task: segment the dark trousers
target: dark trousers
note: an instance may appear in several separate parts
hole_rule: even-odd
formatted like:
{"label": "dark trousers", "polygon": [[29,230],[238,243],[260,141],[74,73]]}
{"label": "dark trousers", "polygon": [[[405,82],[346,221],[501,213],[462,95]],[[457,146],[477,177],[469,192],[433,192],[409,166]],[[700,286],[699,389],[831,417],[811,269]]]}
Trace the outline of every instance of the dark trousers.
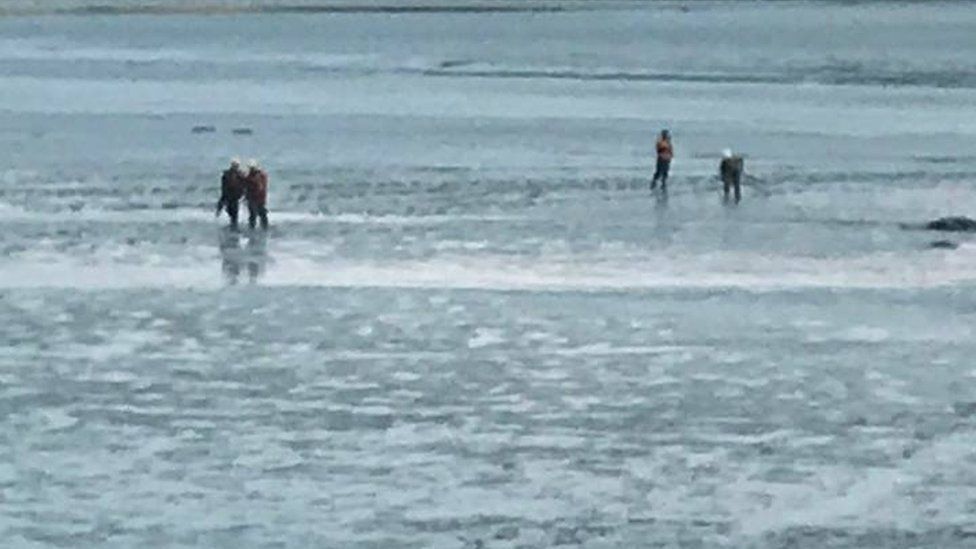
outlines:
{"label": "dark trousers", "polygon": [[662,189],[666,189],[667,180],[669,172],[670,160],[666,160],[658,157],[655,172],[653,176],[650,188],[653,190],[656,186],[659,179],[661,182]]}
{"label": "dark trousers", "polygon": [[229,201],[225,206],[226,211],[229,218],[231,227],[236,228],[238,225],[239,203],[238,201]]}
{"label": "dark trousers", "polygon": [[734,187],[734,199],[737,204],[741,198],[741,173],[735,173],[727,176],[723,177],[724,196],[726,200],[729,198],[730,188]]}
{"label": "dark trousers", "polygon": [[249,216],[248,220],[250,228],[255,229],[257,218],[260,218],[261,226],[264,230],[268,228],[268,215],[267,208],[262,205],[256,205],[248,204]]}

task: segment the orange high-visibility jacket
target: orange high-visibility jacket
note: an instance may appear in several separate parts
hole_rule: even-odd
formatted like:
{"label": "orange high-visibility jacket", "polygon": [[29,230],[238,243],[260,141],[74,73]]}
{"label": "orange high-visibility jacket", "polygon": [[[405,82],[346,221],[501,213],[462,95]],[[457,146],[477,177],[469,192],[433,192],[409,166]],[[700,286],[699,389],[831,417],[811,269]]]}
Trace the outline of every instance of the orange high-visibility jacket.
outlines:
{"label": "orange high-visibility jacket", "polygon": [[669,161],[673,158],[673,149],[672,145],[670,141],[662,138],[657,141],[656,147],[657,155],[659,159]]}
{"label": "orange high-visibility jacket", "polygon": [[246,180],[247,185],[246,190],[246,199],[249,204],[259,206],[265,206],[267,198],[268,175],[262,170],[258,170],[247,175]]}

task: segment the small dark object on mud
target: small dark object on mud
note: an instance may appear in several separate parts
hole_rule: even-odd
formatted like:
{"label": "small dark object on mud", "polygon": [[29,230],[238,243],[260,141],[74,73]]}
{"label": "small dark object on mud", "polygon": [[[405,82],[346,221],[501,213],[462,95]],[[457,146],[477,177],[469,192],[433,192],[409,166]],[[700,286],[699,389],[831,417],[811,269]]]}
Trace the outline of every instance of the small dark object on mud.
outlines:
{"label": "small dark object on mud", "polygon": [[956,415],[966,418],[976,415],[976,402],[972,401],[966,402],[959,402],[953,403],[952,407]]}
{"label": "small dark object on mud", "polygon": [[929,243],[929,248],[936,249],[954,249],[958,248],[958,244],[954,242],[946,240],[937,240]]}
{"label": "small dark object on mud", "polygon": [[579,529],[577,528],[562,527],[557,530],[553,544],[557,546],[562,545],[580,545],[584,541],[579,538]]}
{"label": "small dark object on mud", "polygon": [[232,131],[233,134],[238,135],[252,135],[254,131],[250,128],[234,128]]}
{"label": "small dark object on mud", "polygon": [[195,134],[204,133],[212,133],[216,132],[216,128],[213,126],[208,126],[201,125],[195,126],[190,131]]}
{"label": "small dark object on mud", "polygon": [[952,216],[937,219],[926,224],[925,228],[929,230],[957,232],[976,232],[976,220],[961,216]]}
{"label": "small dark object on mud", "polygon": [[493,538],[500,540],[511,540],[516,539],[519,535],[519,527],[512,525],[501,527],[495,534]]}

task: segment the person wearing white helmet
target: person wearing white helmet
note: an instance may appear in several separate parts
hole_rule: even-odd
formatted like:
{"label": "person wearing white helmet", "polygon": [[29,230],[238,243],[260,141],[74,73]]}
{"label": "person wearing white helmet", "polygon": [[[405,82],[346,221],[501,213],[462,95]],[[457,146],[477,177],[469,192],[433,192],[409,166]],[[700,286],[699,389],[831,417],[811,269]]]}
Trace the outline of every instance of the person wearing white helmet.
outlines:
{"label": "person wearing white helmet", "polygon": [[719,174],[723,183],[724,199],[728,201],[730,192],[734,188],[734,199],[737,204],[741,198],[741,181],[744,169],[744,161],[742,157],[734,154],[731,149],[727,148],[722,151],[722,159],[720,163]]}
{"label": "person wearing white helmet", "polygon": [[239,160],[235,159],[231,159],[229,168],[222,173],[221,180],[221,194],[216,206],[215,216],[219,216],[222,210],[226,209],[230,222],[230,227],[237,230],[238,222],[239,203],[245,191],[245,186],[244,175],[241,170]]}
{"label": "person wearing white helmet", "polygon": [[249,225],[251,229],[255,228],[257,220],[260,219],[262,229],[268,229],[267,195],[268,179],[267,174],[261,169],[257,161],[253,159],[248,161],[249,170],[245,178],[245,198],[247,203],[249,215]]}

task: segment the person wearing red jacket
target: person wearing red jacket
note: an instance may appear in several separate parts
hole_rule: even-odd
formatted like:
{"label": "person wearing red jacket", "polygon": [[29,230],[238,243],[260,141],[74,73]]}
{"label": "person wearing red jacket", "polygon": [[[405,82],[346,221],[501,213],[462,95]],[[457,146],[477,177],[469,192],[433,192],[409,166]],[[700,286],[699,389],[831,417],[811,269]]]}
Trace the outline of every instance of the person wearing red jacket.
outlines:
{"label": "person wearing red jacket", "polygon": [[248,164],[250,169],[245,177],[245,199],[248,207],[249,217],[249,225],[253,230],[256,225],[257,218],[260,218],[261,226],[264,230],[268,228],[267,196],[268,182],[268,177],[255,160],[251,160]]}
{"label": "person wearing red jacket", "polygon": [[669,131],[666,129],[662,130],[659,138],[656,143],[656,150],[657,156],[656,169],[650,187],[651,191],[655,189],[659,180],[661,181],[661,185],[662,191],[666,191],[667,180],[671,161],[673,157],[673,147],[670,136]]}

